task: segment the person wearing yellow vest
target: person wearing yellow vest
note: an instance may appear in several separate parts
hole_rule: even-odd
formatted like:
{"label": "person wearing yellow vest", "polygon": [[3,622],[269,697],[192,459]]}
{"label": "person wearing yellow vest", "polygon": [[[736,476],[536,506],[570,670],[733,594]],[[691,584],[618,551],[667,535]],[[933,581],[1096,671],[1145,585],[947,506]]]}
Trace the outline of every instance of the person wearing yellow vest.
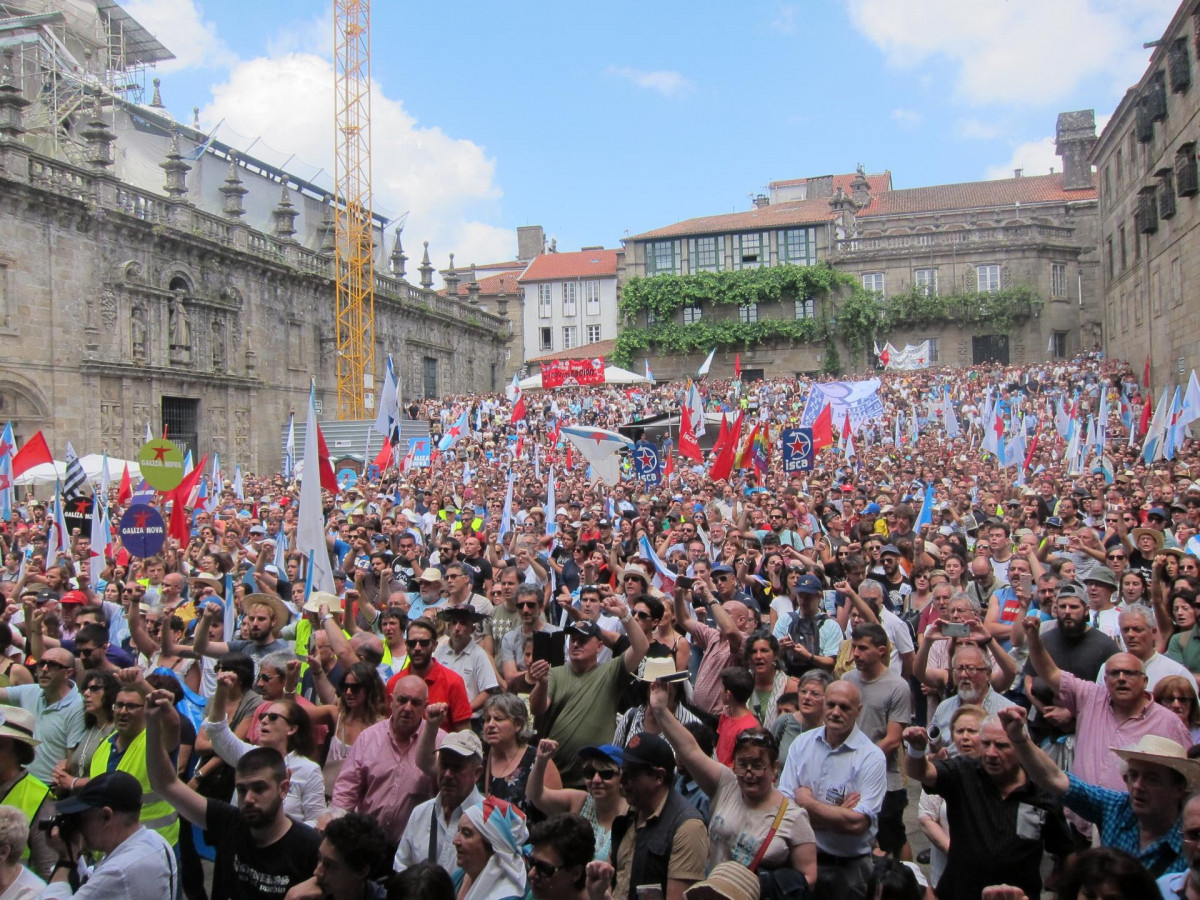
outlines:
{"label": "person wearing yellow vest", "polygon": [[0,804],[17,808],[23,813],[29,826],[29,836],[19,858],[43,878],[49,878],[56,858],[56,852],[48,844],[46,831],[38,828],[38,823],[53,818],[54,804],[47,785],[26,771],[26,767],[34,760],[34,748],[40,743],[33,738],[34,718],[32,713],[20,707],[0,705],[0,800]]}
{"label": "person wearing yellow vest", "polygon": [[94,779],[108,772],[119,771],[128,773],[138,780],[143,792],[140,822],[146,827],[157,832],[173,847],[178,844],[179,830],[178,815],[168,802],[151,789],[146,764],[145,701],[146,689],[139,684],[123,683],[113,706],[115,729],[113,734],[100,743],[92,758],[90,778]]}

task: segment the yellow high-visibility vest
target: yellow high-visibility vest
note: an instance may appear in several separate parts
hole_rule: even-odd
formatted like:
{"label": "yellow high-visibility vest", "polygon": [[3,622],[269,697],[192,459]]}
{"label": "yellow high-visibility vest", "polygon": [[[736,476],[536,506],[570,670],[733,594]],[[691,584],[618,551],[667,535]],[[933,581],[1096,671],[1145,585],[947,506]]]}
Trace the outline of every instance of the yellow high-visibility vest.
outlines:
{"label": "yellow high-visibility vest", "polygon": [[[143,790],[142,808],[139,820],[142,825],[157,832],[172,846],[178,845],[179,822],[177,813],[171,804],[151,789],[146,763],[146,734],[144,729],[130,745],[117,765],[116,770],[126,772],[138,780]],[[91,760],[90,777],[94,778],[107,772],[114,737],[101,742]]]}

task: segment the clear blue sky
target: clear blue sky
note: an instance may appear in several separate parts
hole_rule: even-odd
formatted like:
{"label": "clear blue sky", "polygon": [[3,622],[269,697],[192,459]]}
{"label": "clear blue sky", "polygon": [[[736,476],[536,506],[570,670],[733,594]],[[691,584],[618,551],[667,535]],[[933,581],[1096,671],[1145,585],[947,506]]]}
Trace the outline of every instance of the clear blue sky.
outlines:
{"label": "clear blue sky", "polygon": [[[513,254],[517,225],[542,224],[563,250],[591,244],[618,245],[620,237],[694,216],[743,209],[771,180],[848,171],[861,161],[870,172],[890,168],[898,187],[996,177],[1021,164],[1033,175],[1056,163],[1049,143],[1057,112],[1086,107],[1106,117],[1149,58],[1141,42],[1159,37],[1175,9],[1173,0],[874,0],[714,3],[701,0],[609,4],[375,1],[372,12],[376,205],[390,215],[412,210],[404,239],[409,250],[428,237],[439,266],[453,249],[460,264]],[[130,0],[124,4],[181,58],[161,72],[165,104],[188,123],[197,105],[205,128],[225,118],[226,127],[328,170],[332,154],[332,120],[322,112],[331,92],[332,5],[318,0]]]}

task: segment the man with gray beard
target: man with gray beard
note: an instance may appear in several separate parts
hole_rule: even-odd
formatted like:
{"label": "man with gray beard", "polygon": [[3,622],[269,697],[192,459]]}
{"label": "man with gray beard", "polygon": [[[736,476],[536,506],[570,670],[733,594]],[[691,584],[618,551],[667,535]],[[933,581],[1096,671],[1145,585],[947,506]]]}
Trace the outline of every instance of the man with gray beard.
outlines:
{"label": "man with gray beard", "polygon": [[1015,705],[1011,700],[993,690],[990,682],[991,665],[977,645],[964,643],[955,650],[951,665],[951,680],[956,689],[956,693],[939,703],[932,717],[930,730],[936,727],[941,730],[941,740],[949,744],[950,725],[952,716],[961,705],[980,705],[991,715],[1006,707]]}

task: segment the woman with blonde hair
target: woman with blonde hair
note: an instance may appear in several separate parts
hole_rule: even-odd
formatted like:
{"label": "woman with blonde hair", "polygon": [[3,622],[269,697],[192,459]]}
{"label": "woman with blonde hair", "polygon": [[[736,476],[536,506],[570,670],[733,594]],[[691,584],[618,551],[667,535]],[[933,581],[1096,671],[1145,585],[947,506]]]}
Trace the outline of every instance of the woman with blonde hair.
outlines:
{"label": "woman with blonde hair", "polygon": [[30,826],[22,811],[14,806],[0,805],[0,900],[35,900],[47,884],[21,862],[21,857],[28,841]]}

